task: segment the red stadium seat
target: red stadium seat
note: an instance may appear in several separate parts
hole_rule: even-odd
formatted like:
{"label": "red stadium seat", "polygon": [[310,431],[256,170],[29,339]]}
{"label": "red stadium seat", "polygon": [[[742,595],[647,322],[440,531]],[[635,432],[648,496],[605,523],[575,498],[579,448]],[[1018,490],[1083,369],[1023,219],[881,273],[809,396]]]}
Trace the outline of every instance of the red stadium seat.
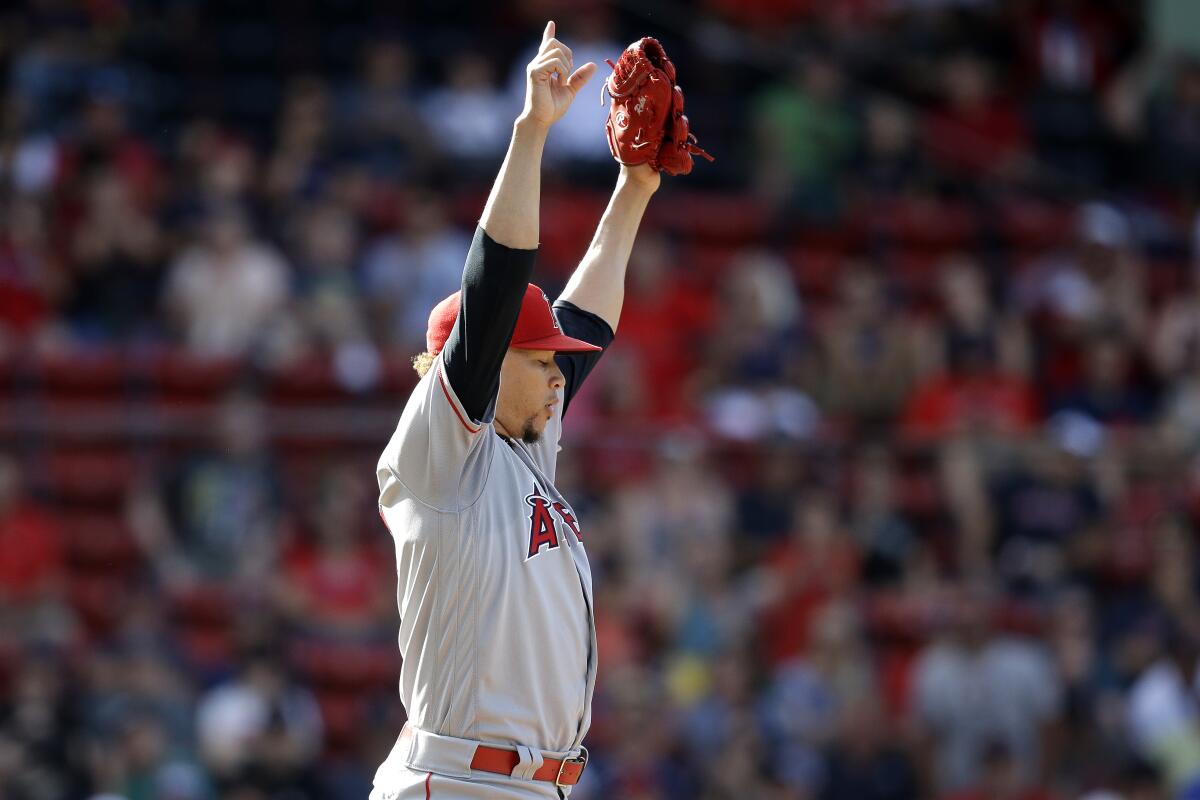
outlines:
{"label": "red stadium seat", "polygon": [[193,668],[205,673],[214,674],[231,665],[235,659],[235,638],[233,632],[227,629],[200,629],[185,629],[179,634],[180,643],[185,659]]}
{"label": "red stadium seat", "polygon": [[111,631],[123,615],[130,585],[124,576],[101,573],[72,574],[67,587],[69,601],[82,620],[89,634],[94,637],[102,637]]}
{"label": "red stadium seat", "polygon": [[846,258],[841,250],[804,245],[794,249],[789,256],[798,288],[805,300],[830,298],[835,292],[838,278]]}
{"label": "red stadium seat", "polygon": [[0,396],[6,396],[15,391],[18,377],[21,373],[16,357],[11,353],[4,351],[0,351]]}
{"label": "red stadium seat", "polygon": [[892,245],[938,249],[962,248],[970,244],[979,231],[979,222],[973,208],[967,205],[947,203],[934,198],[904,199],[866,203],[852,210],[850,226],[861,243],[883,241]]}
{"label": "red stadium seat", "polygon": [[545,264],[563,283],[584,255],[607,202],[607,198],[594,192],[564,191],[549,190],[542,199],[541,243],[539,249],[539,265]]}
{"label": "red stadium seat", "polygon": [[30,387],[36,400],[36,412],[21,420],[24,427],[37,431],[58,442],[116,443],[123,440],[127,426],[122,424],[129,409],[131,383],[127,360],[117,350],[90,351],[58,352],[41,355],[30,364]]}
{"label": "red stadium seat", "polygon": [[883,647],[878,663],[879,679],[886,708],[893,717],[902,717],[908,713],[911,690],[912,667],[919,653],[918,649],[911,645]]}
{"label": "red stadium seat", "polygon": [[1154,259],[1149,262],[1144,272],[1145,288],[1150,304],[1157,308],[1171,298],[1178,296],[1187,289],[1189,277],[1189,267],[1185,261],[1178,259]]}
{"label": "red stadium seat", "polygon": [[62,533],[66,549],[67,559],[73,571],[88,571],[127,575],[137,567],[141,558],[140,547],[120,512],[103,512],[86,511],[65,513],[60,516],[59,528]]}
{"label": "red stadium seat", "polygon": [[767,233],[771,218],[770,214],[760,201],[748,196],[728,194],[711,194],[694,192],[674,195],[671,203],[651,204],[647,212],[647,220],[653,224],[683,235],[693,241],[706,244],[717,242],[738,246],[762,242]]}
{"label": "red stadium seat", "polygon": [[234,622],[235,601],[226,587],[214,584],[201,584],[187,589],[174,591],[170,597],[172,626],[177,632],[187,660],[199,670],[216,670],[232,661],[235,641]]}
{"label": "red stadium seat", "polygon": [[235,601],[226,587],[218,584],[200,584],[187,589],[173,591],[170,598],[172,615],[179,625],[189,627],[226,627],[232,625]]}
{"label": "red stadium seat", "polygon": [[136,466],[133,458],[125,449],[109,448],[87,448],[83,449],[58,449],[50,452],[46,458],[46,480],[49,490],[59,503],[77,503],[115,507],[122,502],[136,475]]}
{"label": "red stadium seat", "polygon": [[720,244],[697,245],[686,248],[679,256],[678,263],[690,276],[697,277],[704,283],[719,283],[742,248],[738,245]]}
{"label": "red stadium seat", "polygon": [[386,403],[388,399],[394,400],[397,415],[404,401],[419,380],[410,360],[414,354],[404,353],[384,354],[383,361],[383,369],[379,386],[379,393]]}
{"label": "red stadium seat", "polygon": [[935,302],[938,268],[945,256],[944,252],[932,251],[920,248],[908,248],[893,254],[888,260],[887,276],[904,295],[908,307],[913,310],[926,309]]}
{"label": "red stadium seat", "polygon": [[245,365],[239,361],[227,359],[200,359],[178,350],[166,350],[154,356],[146,366],[147,379],[159,398],[170,407],[206,406],[217,403],[223,395],[233,389],[246,369]]}
{"label": "red stadium seat", "polygon": [[341,384],[336,375],[330,358],[323,355],[314,355],[269,376],[263,397],[268,403],[278,406],[319,406],[353,399],[357,396]]}
{"label": "red stadium seat", "polygon": [[91,399],[102,398],[117,401],[122,400],[128,385],[127,359],[117,350],[66,351],[42,354],[33,366],[34,378],[44,393],[59,399],[87,398]]}
{"label": "red stadium seat", "polygon": [[937,477],[929,472],[914,470],[906,470],[899,478],[897,487],[898,507],[906,513],[923,516],[934,515],[941,506],[941,493]]}
{"label": "red stadium seat", "polygon": [[324,727],[326,752],[332,754],[344,753],[352,749],[363,726],[360,724],[365,715],[365,696],[359,693],[325,689],[317,691],[316,696]]}
{"label": "red stadium seat", "polygon": [[1041,250],[1069,244],[1074,236],[1076,211],[1071,208],[1024,198],[1007,204],[1001,208],[996,221],[1004,238],[1014,247]]}
{"label": "red stadium seat", "polygon": [[293,643],[290,660],[297,669],[306,676],[313,685],[330,689],[357,690],[392,686],[398,678],[400,665],[399,654],[390,642],[384,644],[366,643],[332,643],[320,640],[307,640]]}

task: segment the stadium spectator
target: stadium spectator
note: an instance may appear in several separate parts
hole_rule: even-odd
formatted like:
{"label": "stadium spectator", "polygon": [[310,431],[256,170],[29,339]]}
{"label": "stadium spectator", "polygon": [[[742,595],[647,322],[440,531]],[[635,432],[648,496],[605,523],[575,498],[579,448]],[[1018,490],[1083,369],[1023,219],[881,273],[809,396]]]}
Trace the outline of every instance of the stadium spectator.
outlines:
{"label": "stadium spectator", "polygon": [[163,237],[155,218],[137,206],[130,192],[130,186],[110,169],[101,167],[89,172],[82,180],[84,198],[81,218],[73,229],[68,256],[68,284],[64,311],[76,335],[85,342],[108,342],[139,339],[150,341],[158,337],[144,311],[155,306],[162,282],[162,257]]}
{"label": "stadium spectator", "polygon": [[67,674],[60,656],[56,652],[30,653],[17,667],[4,703],[0,703],[0,749],[6,757],[0,759],[0,790],[7,796],[61,796],[70,790],[72,755],[68,743],[73,720]]}
{"label": "stadium spectator", "polygon": [[816,395],[830,415],[840,420],[859,420],[868,426],[893,417],[908,393],[913,376],[913,363],[906,330],[900,317],[891,306],[882,277],[876,265],[858,261],[846,264],[838,279],[838,301],[818,323],[821,348],[820,358],[809,379]]}
{"label": "stadium spectator", "polygon": [[769,684],[762,696],[764,725],[774,743],[772,754],[779,765],[777,772],[782,783],[817,792],[824,778],[822,764],[825,751],[835,744],[844,715],[852,708],[868,701],[876,692],[875,678],[865,650],[859,620],[850,606],[833,601],[813,616],[809,646],[789,660],[774,663]]}
{"label": "stadium spectator", "polygon": [[998,741],[987,746],[983,760],[982,774],[977,784],[965,790],[946,795],[946,800],[1053,800],[1055,795],[1039,787],[1024,785],[1020,779],[1015,760],[1006,745]]}
{"label": "stadium spectator", "polygon": [[323,80],[310,76],[300,76],[289,81],[277,120],[274,146],[266,163],[263,184],[265,198],[274,213],[285,215],[296,200],[309,195],[319,183],[329,165],[328,149],[332,146],[331,91]]}
{"label": "stadium spectator", "polygon": [[37,604],[54,600],[62,590],[65,554],[60,525],[54,514],[26,494],[24,476],[17,460],[9,454],[0,454],[0,597],[5,611],[12,611],[17,616],[30,613]]}
{"label": "stadium spectator", "polygon": [[799,497],[793,517],[793,526],[789,537],[768,551],[764,559],[771,602],[764,610],[759,623],[765,661],[770,667],[814,648],[813,627],[824,617],[828,604],[848,599],[859,574],[859,555],[838,511],[828,494],[814,490]]}
{"label": "stadium spectator", "polygon": [[865,587],[893,585],[903,579],[917,532],[914,525],[898,507],[900,486],[894,457],[886,446],[868,445],[858,454],[851,469],[850,479],[852,486],[848,522],[862,559],[862,579]]}
{"label": "stadium spectator", "polygon": [[928,161],[947,177],[964,186],[970,181],[1016,177],[1023,166],[1022,158],[1028,149],[1024,127],[1020,114],[1003,98],[997,96],[993,86],[991,65],[972,53],[958,53],[943,60],[940,67],[942,101],[924,120],[924,144]]}
{"label": "stadium spectator", "polygon": [[819,797],[824,800],[852,797],[868,800],[913,800],[920,796],[917,771],[911,757],[897,741],[877,699],[870,694],[854,698],[840,711],[837,735],[826,756],[826,772],[821,784]]}
{"label": "stadium spectator", "polygon": [[798,293],[784,263],[772,253],[750,249],[737,255],[724,286],[706,355],[707,369],[699,389],[703,393],[709,425],[718,433],[731,439],[754,440],[778,437],[801,440],[811,435],[819,423],[819,410],[809,396],[793,386],[800,376],[802,359],[807,341],[802,329],[803,311]]}
{"label": "stadium spectator", "polygon": [[[720,609],[705,608],[706,594],[723,582],[733,544],[729,542],[733,509],[733,496],[695,441],[681,439],[661,443],[647,481],[630,481],[631,475],[625,475],[623,484],[613,491],[613,524],[618,558],[635,594],[664,604],[676,602],[678,610],[686,609],[689,596],[694,593],[693,601],[699,604],[698,613],[711,613]],[[695,548],[711,550],[702,556],[684,559],[680,563],[697,570],[697,584],[689,585],[687,574],[675,569],[672,564],[677,555]],[[723,605],[727,598],[722,595],[719,599]],[[724,619],[726,625],[737,620]]]}
{"label": "stadium spectator", "polygon": [[418,170],[420,160],[431,155],[431,139],[419,115],[415,75],[416,69],[414,54],[402,38],[383,38],[368,44],[363,55],[361,71],[339,91],[337,136],[351,151],[356,159],[368,165],[374,174],[400,178]]}
{"label": "stadium spectator", "polygon": [[509,104],[496,85],[495,66],[484,53],[474,52],[454,59],[447,65],[448,71],[443,87],[432,92],[421,102],[420,109],[424,123],[440,142],[447,156],[452,157],[460,168],[472,171],[481,170],[504,151],[506,138],[509,134]]}
{"label": "stadium spectator", "polygon": [[902,103],[885,96],[871,98],[864,109],[862,151],[856,160],[853,174],[863,189],[872,196],[883,198],[896,197],[923,180],[926,166],[916,142],[915,129],[912,111]]}
{"label": "stadium spectator", "polygon": [[1146,129],[1149,135],[1148,149],[1154,174],[1159,185],[1179,189],[1194,187],[1200,176],[1200,73],[1200,60],[1193,54],[1178,58],[1171,71],[1162,92],[1151,100],[1146,110]]}
{"label": "stadium spectator", "polygon": [[4,343],[12,339],[14,344],[32,339],[56,323],[55,306],[61,287],[61,275],[49,241],[46,215],[43,207],[30,198],[10,197],[0,214],[0,308],[0,351],[7,349]]}
{"label": "stadium spectator", "polygon": [[139,539],[163,587],[182,591],[211,583],[225,591],[262,593],[263,583],[273,567],[277,544],[275,535],[282,500],[279,475],[266,444],[264,409],[255,397],[235,393],[225,399],[216,422],[217,441],[209,452],[199,452],[159,485],[150,485],[131,496],[131,516]]}
{"label": "stadium spectator", "polygon": [[361,266],[362,288],[375,340],[383,345],[414,354],[423,350],[429,310],[458,287],[464,255],[470,240],[461,230],[450,225],[443,201],[429,192],[417,192],[410,198],[400,229],[393,234],[377,238],[367,245]]}
{"label": "stadium spectator", "polygon": [[1144,269],[1137,256],[1134,232],[1126,214],[1109,204],[1090,203],[1079,208],[1076,218],[1076,233],[1072,248],[1046,254],[1025,270],[1014,284],[1017,302],[1024,313],[1032,315],[1047,314],[1042,358],[1051,370],[1056,367],[1066,375],[1048,375],[1051,380],[1068,380],[1074,377],[1070,364],[1059,365],[1071,358],[1071,346],[1081,333],[1099,330],[1115,332],[1139,339],[1146,334],[1147,312]]}
{"label": "stadium spectator", "polygon": [[812,216],[827,216],[837,199],[836,175],[855,150],[858,136],[856,122],[847,109],[845,77],[841,66],[833,55],[812,50],[795,59],[783,73],[784,80],[769,84],[754,98],[751,113],[751,129],[755,144],[754,180],[758,193],[775,202],[785,202]]}
{"label": "stadium spectator", "polygon": [[344,465],[327,469],[319,482],[312,504],[310,529],[282,555],[282,573],[277,593],[286,618],[298,632],[332,641],[362,641],[370,643],[390,638],[393,596],[388,588],[389,558],[365,538],[364,512],[370,509],[369,498],[357,474]]}
{"label": "stadium spectator", "polygon": [[[627,288],[621,318],[621,334],[610,351],[630,358],[638,377],[632,379],[642,386],[654,386],[655,390],[640,398],[644,403],[627,408],[628,413],[641,417],[667,422],[685,419],[692,413],[689,379],[697,368],[705,332],[715,313],[713,299],[698,277],[690,273],[676,247],[663,236],[646,232],[640,235],[631,255]],[[596,378],[603,380],[603,372]]]}
{"label": "stadium spectator", "polygon": [[368,321],[359,294],[358,281],[354,272],[359,246],[359,232],[355,217],[339,204],[328,202],[301,209],[297,214],[292,236],[296,240],[293,252],[297,286],[293,314],[289,314],[299,329],[294,335],[295,342],[277,344],[272,355],[277,365],[302,354],[330,357],[337,379],[345,388],[355,391],[370,389],[378,380],[381,368],[377,349],[370,339]]}
{"label": "stadium spectator", "polygon": [[212,358],[245,357],[262,344],[290,296],[288,266],[273,248],[255,239],[244,211],[233,206],[221,206],[208,212],[202,223],[197,241],[178,256],[169,267],[163,298],[167,320],[186,347],[198,355]]}
{"label": "stadium spectator", "polygon": [[1044,591],[1058,584],[1081,566],[1078,562],[1083,545],[1104,523],[1105,505],[1087,468],[1086,458],[1097,451],[1104,433],[1089,419],[1064,414],[1051,420],[1048,428],[1050,441],[1029,447],[1008,473],[997,476],[990,488],[996,528],[992,545],[996,573],[1004,578],[1013,590]]}
{"label": "stadium spectator", "polygon": [[988,340],[960,340],[948,355],[947,370],[930,375],[915,388],[903,413],[903,429],[913,437],[938,438],[961,434],[978,434],[1002,436],[1025,433],[1035,425],[1040,411],[1034,389],[1023,377],[1008,370],[999,362],[995,346]]}
{"label": "stadium spectator", "polygon": [[1186,630],[1175,621],[1167,621],[1159,630],[1161,648],[1158,657],[1138,676],[1129,693],[1127,722],[1132,743],[1140,755],[1161,770],[1175,792],[1184,796],[1194,789],[1200,779],[1200,721],[1193,683],[1197,665],[1197,646],[1194,632]]}
{"label": "stadium spectator", "polygon": [[[946,609],[947,620],[941,635],[922,652],[913,668],[911,706],[928,751],[932,787],[935,792],[963,791],[982,780],[998,745],[1013,761],[1011,781],[1020,786],[1037,786],[1050,751],[1045,747],[1061,703],[1061,680],[1048,653],[1040,643],[998,633],[991,622],[996,610],[989,592],[976,587],[956,593],[953,606]],[[1007,764],[999,777],[1009,780]]]}
{"label": "stadium spectator", "polygon": [[1027,332],[1021,320],[996,308],[984,269],[978,262],[966,256],[956,255],[948,258],[939,265],[937,277],[939,315],[934,326],[918,328],[922,335],[928,336],[932,333],[939,339],[926,348],[920,348],[922,353],[935,356],[936,361],[918,366],[922,373],[944,371],[949,364],[960,362],[962,353],[977,348],[985,348],[994,352],[998,362],[1006,372],[1027,376],[1031,369]]}
{"label": "stadium spectator", "polygon": [[251,788],[269,793],[295,791],[302,797],[315,797],[310,763],[321,744],[322,732],[321,715],[314,698],[308,690],[290,680],[285,666],[269,653],[253,652],[247,655],[237,677],[212,689],[200,698],[196,714],[198,749],[219,786],[231,793]]}
{"label": "stadium spectator", "polygon": [[1107,426],[1127,427],[1148,422],[1155,409],[1155,399],[1149,389],[1138,379],[1136,353],[1131,342],[1122,336],[1098,333],[1084,342],[1082,375],[1079,383],[1050,402],[1052,410],[1083,415]]}
{"label": "stadium spectator", "polygon": [[69,195],[81,188],[95,171],[111,171],[124,186],[132,203],[143,211],[150,211],[161,198],[165,176],[163,166],[152,145],[131,126],[128,105],[132,98],[131,76],[117,66],[86,71],[86,94],[82,100],[77,129],[64,138],[58,157],[56,176],[57,191]]}
{"label": "stadium spectator", "polygon": [[778,447],[764,454],[756,480],[737,492],[736,504],[737,546],[746,557],[741,563],[755,563],[786,538],[793,525],[793,507],[803,467],[797,454],[789,448]]}
{"label": "stadium spectator", "polygon": [[1084,185],[1106,180],[1105,148],[1107,129],[1100,109],[1099,94],[1107,85],[1120,54],[1123,25],[1115,6],[1105,7],[1073,0],[1054,0],[1030,6],[1026,13],[1030,16],[1020,30],[1032,86],[1027,106],[1027,113],[1039,156],[1060,172],[1061,179]]}

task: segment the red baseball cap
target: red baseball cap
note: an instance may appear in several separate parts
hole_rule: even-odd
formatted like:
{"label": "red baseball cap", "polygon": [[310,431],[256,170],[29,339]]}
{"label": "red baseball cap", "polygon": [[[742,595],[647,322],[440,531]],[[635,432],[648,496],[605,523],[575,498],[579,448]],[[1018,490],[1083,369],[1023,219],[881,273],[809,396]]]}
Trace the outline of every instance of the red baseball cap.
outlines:
{"label": "red baseball cap", "polygon": [[[513,348],[533,350],[551,350],[559,352],[580,352],[599,351],[603,348],[566,335],[562,331],[553,313],[547,295],[537,286],[530,282],[526,289],[518,319],[509,346]],[[426,338],[427,350],[435,355],[441,351],[456,321],[459,311],[461,293],[456,291],[436,305],[429,316]]]}

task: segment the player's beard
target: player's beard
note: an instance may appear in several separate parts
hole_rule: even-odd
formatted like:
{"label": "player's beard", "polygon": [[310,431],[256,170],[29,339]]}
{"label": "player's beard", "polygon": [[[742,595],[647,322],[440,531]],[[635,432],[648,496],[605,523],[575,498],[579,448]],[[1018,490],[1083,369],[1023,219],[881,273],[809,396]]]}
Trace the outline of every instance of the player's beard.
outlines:
{"label": "player's beard", "polygon": [[537,443],[540,439],[541,434],[534,427],[534,421],[535,417],[531,416],[526,422],[521,435],[521,439],[524,443],[532,445]]}

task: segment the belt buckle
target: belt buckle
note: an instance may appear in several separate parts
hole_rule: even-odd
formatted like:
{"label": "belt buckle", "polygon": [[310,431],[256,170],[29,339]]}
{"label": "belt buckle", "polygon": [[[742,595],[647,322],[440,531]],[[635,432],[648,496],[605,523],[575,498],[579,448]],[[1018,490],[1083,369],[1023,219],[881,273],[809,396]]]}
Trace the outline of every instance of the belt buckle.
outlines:
{"label": "belt buckle", "polygon": [[589,760],[589,754],[587,748],[581,745],[580,748],[580,755],[572,758],[563,759],[555,779],[554,784],[557,788],[563,788],[569,785],[561,782],[565,769],[568,764],[581,764],[580,775],[581,775]]}

